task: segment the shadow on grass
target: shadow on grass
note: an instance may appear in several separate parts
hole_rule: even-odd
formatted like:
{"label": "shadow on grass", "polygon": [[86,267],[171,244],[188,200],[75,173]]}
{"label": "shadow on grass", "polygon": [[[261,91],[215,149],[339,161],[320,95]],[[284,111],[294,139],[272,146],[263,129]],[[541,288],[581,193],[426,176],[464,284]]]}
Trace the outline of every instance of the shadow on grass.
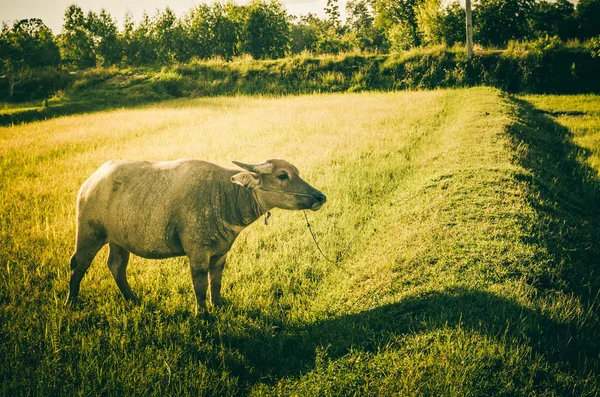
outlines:
{"label": "shadow on grass", "polygon": [[[128,102],[120,100],[116,101],[67,101],[46,107],[40,107],[0,114],[0,126],[8,126],[21,124],[64,116],[76,115],[77,114],[98,112],[120,108],[134,108],[153,103],[159,102],[161,100],[154,99],[145,101],[134,101]],[[173,98],[161,99],[166,100]]]}
{"label": "shadow on grass", "polygon": [[530,172],[530,177],[526,177],[529,188],[528,197],[530,203],[537,213],[538,222],[533,230],[531,224],[524,227],[530,229],[528,244],[535,244],[546,250],[551,260],[543,273],[528,281],[539,290],[558,290],[578,296],[585,302],[597,301],[600,289],[600,181],[597,171],[588,166],[584,160],[591,154],[586,149],[576,146],[572,141],[570,131],[526,101],[510,97],[509,102],[515,105],[518,120],[509,131],[515,146],[522,149],[516,160]]}
{"label": "shadow on grass", "polygon": [[277,335],[266,335],[262,333],[224,336],[223,344],[242,353],[245,363],[230,361],[227,367],[248,385],[267,380],[272,381],[288,376],[296,376],[315,368],[316,351],[326,349],[329,359],[337,359],[348,353],[350,349],[376,353],[383,347],[394,344],[403,337],[445,328],[459,328],[476,332],[502,343],[512,340],[530,347],[534,353],[542,355],[551,363],[566,366],[585,377],[590,372],[598,373],[599,342],[594,329],[582,328],[574,323],[563,323],[555,320],[542,313],[491,293],[473,290],[454,289],[410,298],[398,303],[383,306],[357,314],[347,315],[306,326],[288,329],[282,326]]}
{"label": "shadow on grass", "polygon": [[[59,103],[55,103],[47,107],[28,108],[20,111],[18,110],[11,113],[0,113],[0,127],[23,124],[43,120],[66,116],[89,113],[94,113],[119,109],[133,109],[181,100],[190,100],[196,98],[191,96],[181,97],[162,95],[149,96],[145,98],[135,97],[128,97],[125,93],[121,97],[117,98],[113,96],[106,98],[100,97],[96,99],[74,100],[69,100]],[[203,96],[202,106],[220,108],[235,106],[233,103],[226,103],[215,96]],[[192,101],[176,103],[178,108],[199,106],[198,104]]]}

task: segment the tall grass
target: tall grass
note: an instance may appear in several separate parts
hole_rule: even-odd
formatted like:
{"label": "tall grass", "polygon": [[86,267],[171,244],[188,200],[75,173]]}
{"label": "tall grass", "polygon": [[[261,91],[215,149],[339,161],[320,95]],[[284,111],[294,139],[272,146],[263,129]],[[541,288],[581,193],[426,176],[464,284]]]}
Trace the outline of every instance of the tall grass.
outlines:
{"label": "tall grass", "polygon": [[[523,100],[506,97],[492,88],[447,91],[313,95],[281,98],[206,98],[172,101],[139,108],[68,117],[0,129],[0,266],[0,354],[8,364],[0,368],[0,393],[5,395],[174,394],[227,395],[594,395],[599,392],[598,293],[597,260],[599,253],[598,179],[588,172],[589,163],[579,161],[568,131]],[[73,246],[75,192],[88,175],[107,159],[172,159],[193,156],[226,165],[234,159],[250,162],[280,156],[297,165],[305,179],[328,195],[326,207],[308,216],[324,250],[334,258],[358,231],[365,227],[338,268],[320,259],[300,213],[275,211],[269,227],[258,221],[242,233],[232,250],[223,281],[225,307],[200,318],[193,316],[193,297],[187,261],[183,258],[151,261],[133,257],[128,269],[132,286],[143,301],[137,306],[124,301],[104,264],[106,251],[101,252],[82,283],[81,305],[73,309],[61,306],[67,292],[68,262]]]}

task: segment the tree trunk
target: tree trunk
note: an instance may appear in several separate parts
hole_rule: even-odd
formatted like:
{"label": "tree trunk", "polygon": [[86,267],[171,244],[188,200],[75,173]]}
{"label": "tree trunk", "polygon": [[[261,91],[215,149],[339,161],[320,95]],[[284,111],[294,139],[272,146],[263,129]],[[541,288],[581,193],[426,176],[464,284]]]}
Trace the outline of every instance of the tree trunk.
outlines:
{"label": "tree trunk", "polygon": [[14,89],[15,85],[19,82],[15,81],[14,77],[8,77],[9,85],[9,97],[12,98],[14,93]]}
{"label": "tree trunk", "polygon": [[469,59],[471,59],[473,55],[473,38],[472,17],[471,0],[465,0],[466,12],[466,38],[467,54]]}

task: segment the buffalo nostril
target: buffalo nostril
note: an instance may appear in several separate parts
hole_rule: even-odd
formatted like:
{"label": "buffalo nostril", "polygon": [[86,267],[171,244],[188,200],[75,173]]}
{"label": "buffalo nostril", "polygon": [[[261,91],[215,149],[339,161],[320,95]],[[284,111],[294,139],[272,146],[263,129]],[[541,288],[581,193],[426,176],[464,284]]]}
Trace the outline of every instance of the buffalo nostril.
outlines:
{"label": "buffalo nostril", "polygon": [[325,202],[326,200],[326,195],[320,192],[315,194],[315,198],[320,202]]}

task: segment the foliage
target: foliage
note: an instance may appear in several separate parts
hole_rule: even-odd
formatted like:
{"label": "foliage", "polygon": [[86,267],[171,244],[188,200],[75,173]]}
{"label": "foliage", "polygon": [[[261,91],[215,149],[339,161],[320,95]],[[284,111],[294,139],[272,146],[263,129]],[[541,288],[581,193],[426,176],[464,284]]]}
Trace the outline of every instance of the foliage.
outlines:
{"label": "foliage", "polygon": [[423,44],[430,45],[443,44],[451,46],[456,43],[465,41],[465,12],[460,6],[459,1],[453,1],[449,4],[442,5],[441,0],[424,0],[417,8],[417,21]]}
{"label": "foliage", "polygon": [[534,4],[530,14],[530,19],[531,29],[538,35],[542,36],[546,35],[553,36],[559,36],[562,40],[577,37],[577,22],[575,16],[575,7],[569,0],[559,0],[552,2],[541,0]]}
{"label": "foliage", "polygon": [[579,0],[576,11],[576,15],[579,26],[580,36],[583,39],[588,39],[600,35],[600,0]]}
{"label": "foliage", "polygon": [[[14,97],[16,85],[31,81],[33,75],[39,73],[39,69],[49,67],[56,67],[60,61],[60,56],[58,48],[54,41],[52,31],[39,19],[23,19],[15,22],[10,29],[5,23],[0,34],[0,74],[8,85],[8,95],[12,100],[19,99]],[[37,94],[47,96],[49,92],[42,89],[42,93],[36,90]]]}
{"label": "foliage", "polygon": [[232,3],[223,4],[215,2],[213,5],[213,12],[212,14],[213,20],[211,24],[213,33],[212,40],[209,42],[213,49],[211,56],[223,57],[225,59],[229,59],[241,53],[241,42],[243,35],[244,13],[242,8]]}
{"label": "foliage", "polygon": [[132,65],[146,65],[155,63],[157,59],[155,51],[155,47],[152,21],[146,12],[144,12],[140,23],[135,27],[130,14],[126,14],[125,26],[123,34],[124,54],[127,64]]}
{"label": "foliage", "polygon": [[[394,36],[395,44],[396,48],[405,46],[416,46],[420,45],[420,38],[418,34],[418,30],[416,12],[416,7],[424,0],[375,0],[374,4],[375,18],[374,25],[386,32],[388,39],[390,39],[390,35]],[[393,29],[392,33],[389,32]]]}
{"label": "foliage", "polygon": [[592,38],[586,43],[586,46],[590,52],[593,58],[600,58],[600,36],[597,36]]}
{"label": "foliage", "polygon": [[185,32],[173,10],[167,7],[163,12],[158,11],[153,19],[153,23],[152,30],[153,34],[154,50],[156,54],[156,58],[159,63],[173,63],[177,61],[186,60],[186,55],[182,48],[184,44],[185,36]]}
{"label": "foliage", "polygon": [[290,31],[287,14],[282,4],[275,0],[252,0],[244,10],[244,24],[243,29],[245,36],[242,46],[244,52],[250,54],[254,59],[273,58],[279,58],[284,56],[289,49]]}
{"label": "foliage", "polygon": [[338,0],[327,0],[326,7],[325,5],[324,11],[327,17],[325,19],[328,25],[328,27],[332,27],[338,34],[342,33],[342,25],[339,8],[338,3],[337,5]]}
{"label": "foliage", "polygon": [[78,68],[86,68],[96,66],[96,57],[94,51],[94,43],[92,38],[88,29],[89,24],[81,8],[74,4],[69,6],[65,12],[64,21],[62,31],[57,40],[60,50],[63,63]]}
{"label": "foliage", "polygon": [[301,17],[298,22],[292,24],[291,35],[291,51],[293,54],[305,51],[317,54],[337,54],[351,51],[355,49],[360,48],[362,44],[361,39],[354,31],[347,31],[343,32],[329,21],[320,18],[313,14],[308,14]]}
{"label": "foliage", "polygon": [[373,1],[369,0],[351,0],[346,3],[346,22],[348,30],[356,35],[357,47],[364,51],[383,51],[387,50],[388,44],[383,30],[374,24],[375,19],[373,7]]}
{"label": "foliage", "polygon": [[393,52],[398,52],[405,51],[417,46],[417,42],[415,39],[414,30],[408,25],[403,23],[399,23],[390,27],[387,32],[387,39],[390,44],[390,50]]}
{"label": "foliage", "polygon": [[86,22],[87,26],[87,33],[91,39],[93,44],[93,50],[96,60],[96,65],[111,66],[120,63],[123,55],[122,45],[119,39],[118,31],[115,20],[103,8],[99,15],[91,11],[88,14]]}
{"label": "foliage", "polygon": [[2,40],[2,50],[0,53],[3,61],[9,61],[13,63],[18,63],[26,65],[31,68],[57,66],[60,61],[60,57],[58,49],[54,41],[54,37],[50,29],[39,19],[34,19],[17,20],[10,29],[7,25],[3,26],[0,35],[0,40]]}
{"label": "foliage", "polygon": [[[194,7],[184,16],[183,25],[187,35],[186,46],[186,57],[196,57],[202,59],[207,59],[213,55],[213,46],[217,45],[215,37],[215,32],[217,23],[215,17],[214,8],[207,4],[199,4]],[[233,38],[237,41],[237,36]]]}
{"label": "foliage", "polygon": [[327,29],[327,23],[312,13],[309,13],[300,17],[297,22],[292,23],[290,35],[291,39],[291,52],[294,54],[300,53],[304,51],[313,52],[317,52],[317,43]]}
{"label": "foliage", "polygon": [[528,16],[531,10],[534,0],[479,0],[474,8],[473,13],[474,41],[486,46],[503,46],[507,44],[509,40],[525,38],[530,32],[529,29]]}

